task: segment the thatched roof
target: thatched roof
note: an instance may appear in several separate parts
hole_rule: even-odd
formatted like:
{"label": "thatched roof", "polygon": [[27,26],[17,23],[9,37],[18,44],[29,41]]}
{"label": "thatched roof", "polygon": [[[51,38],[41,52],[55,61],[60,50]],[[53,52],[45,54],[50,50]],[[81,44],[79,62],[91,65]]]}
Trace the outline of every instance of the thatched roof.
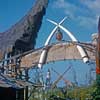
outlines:
{"label": "thatched roof", "polygon": [[42,23],[42,19],[44,14],[45,14],[45,12],[48,2],[48,0],[36,0],[36,3],[35,4],[26,15],[27,16],[25,16],[18,22],[14,25],[8,30],[2,33],[0,33],[0,59],[2,59],[2,55],[3,56],[5,52],[12,52],[13,54],[17,53],[17,55],[19,51],[22,52],[24,52],[34,48],[35,42],[36,42],[37,34],[39,30]]}

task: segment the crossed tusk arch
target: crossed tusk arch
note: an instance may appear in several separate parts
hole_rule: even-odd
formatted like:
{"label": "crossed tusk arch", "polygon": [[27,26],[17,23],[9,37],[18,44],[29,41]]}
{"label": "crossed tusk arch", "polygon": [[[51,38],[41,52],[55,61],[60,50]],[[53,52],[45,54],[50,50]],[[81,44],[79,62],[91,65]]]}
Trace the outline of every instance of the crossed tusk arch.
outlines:
{"label": "crossed tusk arch", "polygon": [[[68,17],[64,17],[59,23],[56,23],[55,21],[48,19],[46,20],[55,25],[57,25],[55,27],[51,32],[46,41],[44,45],[45,46],[49,45],[51,39],[55,33],[57,29],[58,28],[62,29],[66,34],[67,35],[70,37],[73,42],[78,42],[78,41],[72,33],[67,29],[61,25],[67,18]],[[89,61],[88,56],[84,50],[81,46],[77,45],[77,48],[82,58],[84,63],[87,63]],[[49,51],[45,49],[45,50],[42,51],[39,61],[38,67],[41,69],[43,65],[43,64],[45,61],[47,57],[47,52]]]}

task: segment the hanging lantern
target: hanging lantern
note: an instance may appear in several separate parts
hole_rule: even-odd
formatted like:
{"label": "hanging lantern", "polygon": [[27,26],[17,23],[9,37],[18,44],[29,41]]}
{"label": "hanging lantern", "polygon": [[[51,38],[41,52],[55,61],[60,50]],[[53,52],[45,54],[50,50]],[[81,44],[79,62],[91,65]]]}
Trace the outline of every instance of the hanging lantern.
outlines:
{"label": "hanging lantern", "polygon": [[61,41],[63,37],[62,33],[59,28],[56,33],[56,39],[59,41]]}

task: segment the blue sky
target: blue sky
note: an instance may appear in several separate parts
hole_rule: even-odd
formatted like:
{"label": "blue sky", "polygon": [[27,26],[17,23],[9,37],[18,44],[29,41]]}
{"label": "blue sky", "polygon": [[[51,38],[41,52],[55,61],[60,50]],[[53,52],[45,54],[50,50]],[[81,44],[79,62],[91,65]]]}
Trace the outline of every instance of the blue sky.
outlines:
{"label": "blue sky", "polygon": [[[63,23],[63,27],[64,26],[68,29],[75,35],[78,40],[83,41],[91,41],[91,34],[97,32],[97,23],[98,17],[100,13],[100,0],[49,0],[49,2],[46,14],[44,17],[42,26],[38,34],[37,42],[36,44],[36,48],[42,46],[45,42],[45,41],[49,34],[55,26],[50,23],[46,20],[48,18],[58,22],[64,18],[66,16],[70,17]],[[22,18],[29,10],[33,5],[35,1],[36,0],[0,0],[0,32],[2,32],[6,30]],[[90,66],[87,65],[82,63],[82,61],[78,61],[74,62],[73,61],[71,62],[76,71],[77,77],[78,77],[77,80],[80,80],[80,83],[84,83],[85,81],[85,76],[87,71],[88,74]],[[54,64],[51,63],[49,66],[55,66],[55,67],[58,71],[62,73],[65,70],[66,66],[69,66],[69,61],[65,62],[58,62]],[[70,80],[72,81],[73,80],[72,75],[69,70],[69,72],[64,76],[66,77]],[[70,38],[68,36],[64,35],[64,37],[66,40],[70,40]],[[47,70],[48,66],[49,65],[45,65],[44,70]],[[55,40],[55,37],[53,37],[53,40]]]}

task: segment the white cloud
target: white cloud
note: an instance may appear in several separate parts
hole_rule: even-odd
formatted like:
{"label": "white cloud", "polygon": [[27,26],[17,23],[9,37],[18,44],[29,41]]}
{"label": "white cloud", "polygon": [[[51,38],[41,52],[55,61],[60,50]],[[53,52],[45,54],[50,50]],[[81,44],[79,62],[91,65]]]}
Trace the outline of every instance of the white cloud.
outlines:
{"label": "white cloud", "polygon": [[71,2],[70,4],[67,0],[55,0],[53,4],[54,6],[55,7],[59,9],[64,9],[61,11],[64,11],[64,13],[72,18],[73,18],[78,21],[79,25],[89,28],[87,27],[91,28],[89,27],[93,28],[93,26],[97,24],[97,16],[99,16],[100,12],[100,0],[79,0],[80,5],[82,5],[82,7],[80,6],[78,6]]}
{"label": "white cloud", "polygon": [[90,17],[80,16],[77,18],[77,22],[78,21],[80,26],[89,28],[90,29],[94,27],[94,25],[97,26],[97,24],[96,20],[92,20],[94,19]]}
{"label": "white cloud", "polygon": [[53,7],[63,9],[62,11],[65,11],[63,12],[71,17],[74,17],[75,12],[78,8],[74,5],[69,3],[64,0],[56,0],[55,2],[54,0]]}
{"label": "white cloud", "polygon": [[81,0],[81,3],[87,7],[91,12],[92,14],[93,12],[95,17],[100,15],[100,0]]}
{"label": "white cloud", "polygon": [[58,0],[54,2],[54,6],[58,8],[65,8],[66,4],[64,0]]}

